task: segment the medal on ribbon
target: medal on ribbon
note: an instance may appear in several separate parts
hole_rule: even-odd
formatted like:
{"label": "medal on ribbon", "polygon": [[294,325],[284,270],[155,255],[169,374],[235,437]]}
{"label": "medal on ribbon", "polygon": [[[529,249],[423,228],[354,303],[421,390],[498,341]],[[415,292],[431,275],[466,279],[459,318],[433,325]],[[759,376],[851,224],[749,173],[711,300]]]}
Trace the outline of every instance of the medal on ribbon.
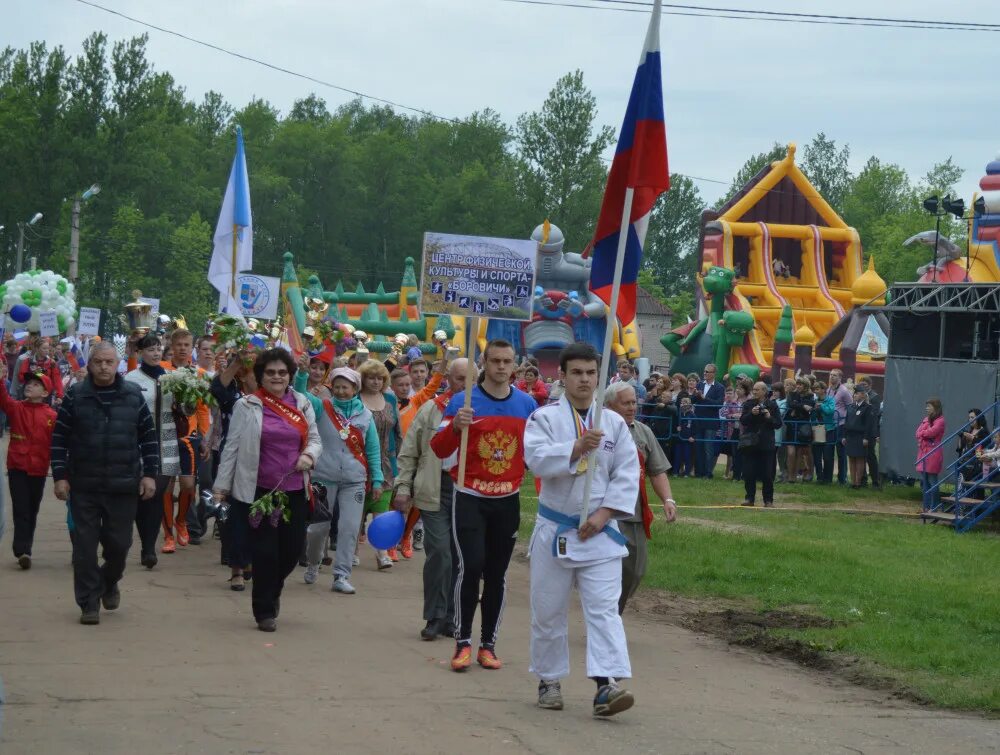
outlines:
{"label": "medal on ribbon", "polygon": [[[582,418],[577,410],[570,404],[570,408],[574,421],[575,440],[580,439],[590,427],[591,419],[591,410],[588,410],[586,419]],[[577,463],[576,471],[579,474],[586,472],[588,468],[588,458],[585,454]]]}

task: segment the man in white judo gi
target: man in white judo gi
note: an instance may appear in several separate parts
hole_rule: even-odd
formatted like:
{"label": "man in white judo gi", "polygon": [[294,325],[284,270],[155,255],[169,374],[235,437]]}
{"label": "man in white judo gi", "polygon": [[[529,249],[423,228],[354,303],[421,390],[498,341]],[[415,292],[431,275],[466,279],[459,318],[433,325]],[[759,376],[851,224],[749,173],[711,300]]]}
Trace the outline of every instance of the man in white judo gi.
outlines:
{"label": "man in white judo gi", "polygon": [[[524,438],[525,462],[541,482],[538,517],[529,547],[532,610],[531,671],[540,677],[538,706],[558,710],[563,708],[560,680],[569,674],[568,603],[574,583],[579,593],[587,630],[587,675],[597,683],[593,714],[608,717],[632,707],[635,697],[617,682],[632,677],[623,623],[617,609],[622,587],[622,558],[628,554],[626,542],[615,521],[633,516],[638,495],[639,465],[636,447],[623,418],[612,412],[602,413],[600,430],[593,429],[594,397],[599,378],[599,354],[588,344],[576,343],[565,348],[560,355],[560,375],[566,390],[558,402],[536,410],[526,424]],[[578,528],[587,470],[593,466],[593,482],[586,523]]]}

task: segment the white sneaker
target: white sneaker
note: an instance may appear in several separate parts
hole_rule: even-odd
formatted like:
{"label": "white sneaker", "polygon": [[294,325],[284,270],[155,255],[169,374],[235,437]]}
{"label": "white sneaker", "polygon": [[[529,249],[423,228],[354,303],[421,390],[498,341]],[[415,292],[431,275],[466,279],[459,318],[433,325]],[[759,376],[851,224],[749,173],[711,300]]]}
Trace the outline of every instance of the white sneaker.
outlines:
{"label": "white sneaker", "polygon": [[360,564],[360,558],[356,553],[352,558],[352,565],[355,566],[359,566]]}
{"label": "white sneaker", "polygon": [[335,592],[346,594],[355,594],[356,590],[351,584],[345,576],[337,576],[334,580],[331,590]]}
{"label": "white sneaker", "polygon": [[412,546],[415,551],[420,551],[424,549],[423,539],[424,533],[423,523],[419,521],[418,522],[413,531],[412,536]]}
{"label": "white sneaker", "polygon": [[385,570],[391,568],[394,564],[389,556],[385,554],[376,554],[376,558],[377,564],[379,570]]}
{"label": "white sneaker", "polygon": [[308,566],[304,573],[304,580],[305,584],[311,585],[315,583],[317,580],[319,570],[319,566]]}

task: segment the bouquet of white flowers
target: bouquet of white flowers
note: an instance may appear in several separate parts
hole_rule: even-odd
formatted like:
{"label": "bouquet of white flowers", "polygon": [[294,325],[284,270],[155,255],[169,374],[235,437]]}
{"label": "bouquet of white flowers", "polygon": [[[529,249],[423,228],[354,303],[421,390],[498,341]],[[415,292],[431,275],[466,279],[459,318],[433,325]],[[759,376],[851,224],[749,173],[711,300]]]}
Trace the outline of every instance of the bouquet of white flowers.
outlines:
{"label": "bouquet of white flowers", "polygon": [[171,394],[183,413],[188,416],[194,415],[198,401],[211,406],[216,404],[215,400],[210,391],[210,381],[206,376],[198,374],[196,368],[182,367],[166,373],[158,381],[163,392]]}

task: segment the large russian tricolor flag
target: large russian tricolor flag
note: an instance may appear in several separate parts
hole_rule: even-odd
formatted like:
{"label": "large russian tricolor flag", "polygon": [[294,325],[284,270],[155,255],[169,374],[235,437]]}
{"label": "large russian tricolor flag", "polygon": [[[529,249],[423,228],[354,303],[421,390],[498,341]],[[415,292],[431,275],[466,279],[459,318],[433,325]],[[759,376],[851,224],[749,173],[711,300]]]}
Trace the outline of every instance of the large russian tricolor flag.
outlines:
{"label": "large russian tricolor flag", "polygon": [[670,188],[662,94],[661,65],[659,46],[660,0],[656,0],[609,175],[590,255],[593,259],[590,289],[610,306],[625,208],[627,189],[634,190],[628,222],[617,314],[618,320],[624,325],[633,321],[636,309],[637,279],[650,214],[659,195]]}

